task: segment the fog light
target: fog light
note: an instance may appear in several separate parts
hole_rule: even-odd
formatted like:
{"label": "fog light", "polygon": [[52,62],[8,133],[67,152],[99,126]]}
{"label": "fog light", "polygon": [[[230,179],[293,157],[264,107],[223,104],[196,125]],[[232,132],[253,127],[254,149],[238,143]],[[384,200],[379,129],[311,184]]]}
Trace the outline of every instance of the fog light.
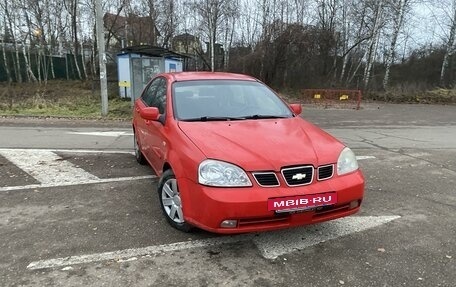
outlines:
{"label": "fog light", "polygon": [[219,225],[223,228],[236,228],[237,226],[237,220],[225,220]]}
{"label": "fog light", "polygon": [[354,201],[350,202],[349,207],[349,209],[353,209],[359,206],[359,201],[355,200],[357,201]]}

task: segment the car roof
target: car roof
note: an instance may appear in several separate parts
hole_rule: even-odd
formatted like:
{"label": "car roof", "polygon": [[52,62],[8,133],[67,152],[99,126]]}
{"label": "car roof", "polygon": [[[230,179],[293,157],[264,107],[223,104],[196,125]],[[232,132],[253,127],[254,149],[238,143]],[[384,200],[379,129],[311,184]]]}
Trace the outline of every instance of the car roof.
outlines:
{"label": "car roof", "polygon": [[255,81],[259,81],[252,77],[247,75],[231,73],[219,72],[176,72],[167,74],[175,81],[181,81],[204,80],[234,80]]}

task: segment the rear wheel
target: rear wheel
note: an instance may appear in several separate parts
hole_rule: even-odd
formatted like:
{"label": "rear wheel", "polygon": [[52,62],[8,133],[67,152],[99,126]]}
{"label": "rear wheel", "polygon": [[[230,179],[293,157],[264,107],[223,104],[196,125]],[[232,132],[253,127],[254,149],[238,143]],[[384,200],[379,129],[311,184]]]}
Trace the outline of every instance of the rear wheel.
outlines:
{"label": "rear wheel", "polygon": [[142,154],[139,143],[135,132],[134,135],[134,148],[135,156],[136,160],[139,164],[144,165],[146,164],[146,161],[143,154]]}
{"label": "rear wheel", "polygon": [[159,197],[162,210],[169,224],[175,228],[181,231],[188,232],[192,230],[192,226],[185,222],[180,194],[178,187],[176,178],[172,170],[166,170],[163,174],[159,183],[158,190]]}

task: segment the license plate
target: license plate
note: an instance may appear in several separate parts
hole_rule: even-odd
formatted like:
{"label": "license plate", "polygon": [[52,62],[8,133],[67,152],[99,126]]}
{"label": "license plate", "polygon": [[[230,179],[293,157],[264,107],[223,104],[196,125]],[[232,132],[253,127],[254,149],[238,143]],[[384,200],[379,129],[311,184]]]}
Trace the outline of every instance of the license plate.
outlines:
{"label": "license plate", "polygon": [[333,205],[337,203],[337,196],[336,192],[331,192],[327,193],[316,194],[304,195],[300,195],[288,197],[274,198],[268,199],[268,211],[287,212],[303,210],[310,209],[317,207],[325,206],[329,205]]}

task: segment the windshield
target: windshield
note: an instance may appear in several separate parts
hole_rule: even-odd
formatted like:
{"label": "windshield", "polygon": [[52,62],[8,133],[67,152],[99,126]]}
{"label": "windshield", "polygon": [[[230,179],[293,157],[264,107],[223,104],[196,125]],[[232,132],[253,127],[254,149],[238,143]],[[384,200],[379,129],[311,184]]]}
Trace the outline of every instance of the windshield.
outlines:
{"label": "windshield", "polygon": [[273,118],[287,118],[293,115],[285,103],[279,98],[266,86],[258,82],[237,80],[199,80],[197,81],[187,81],[174,83],[173,88],[173,93],[174,113],[177,119],[185,121],[233,120]]}

